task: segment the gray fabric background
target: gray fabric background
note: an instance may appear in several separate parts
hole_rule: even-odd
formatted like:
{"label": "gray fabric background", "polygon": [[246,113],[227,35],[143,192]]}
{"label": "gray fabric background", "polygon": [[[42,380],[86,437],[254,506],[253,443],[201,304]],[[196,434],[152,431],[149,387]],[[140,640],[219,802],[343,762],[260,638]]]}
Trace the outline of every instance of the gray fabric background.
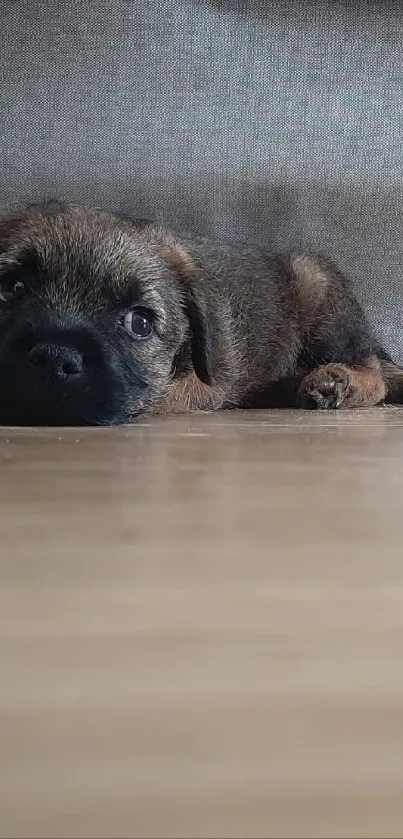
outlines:
{"label": "gray fabric background", "polygon": [[396,359],[403,363],[402,276],[403,4],[357,0],[317,0],[226,2],[154,0],[40,0],[0,0],[0,101],[1,107],[0,208],[15,208],[27,202],[55,197],[130,210],[198,231],[282,245],[306,244],[326,249],[354,279],[358,293],[381,338]]}

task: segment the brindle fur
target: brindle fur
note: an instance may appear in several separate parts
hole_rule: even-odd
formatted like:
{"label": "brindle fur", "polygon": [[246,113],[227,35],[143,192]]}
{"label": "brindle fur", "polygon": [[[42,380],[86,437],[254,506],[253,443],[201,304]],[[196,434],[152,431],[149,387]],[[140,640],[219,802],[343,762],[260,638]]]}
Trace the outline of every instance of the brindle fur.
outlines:
{"label": "brindle fur", "polygon": [[[10,424],[112,424],[125,422],[142,413],[160,414],[223,409],[299,405],[316,409],[374,405],[386,399],[389,391],[396,401],[396,377],[403,374],[378,347],[347,279],[326,256],[300,252],[279,256],[262,247],[215,242],[188,234],[178,236],[147,220],[138,221],[98,211],[54,202],[0,218],[0,287],[22,280],[27,292],[20,300],[0,307],[0,422]],[[84,359],[83,374],[55,382],[51,375],[44,379],[30,364],[29,353],[36,344],[74,347]],[[119,324],[119,316],[138,305],[154,312],[155,330],[147,341],[134,341]]]}

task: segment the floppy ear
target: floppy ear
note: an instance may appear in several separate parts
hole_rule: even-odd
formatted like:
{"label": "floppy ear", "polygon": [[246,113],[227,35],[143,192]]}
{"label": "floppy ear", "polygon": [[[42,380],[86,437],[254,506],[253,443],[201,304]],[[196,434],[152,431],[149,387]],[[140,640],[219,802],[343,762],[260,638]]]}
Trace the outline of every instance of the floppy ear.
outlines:
{"label": "floppy ear", "polygon": [[183,246],[175,242],[169,242],[164,245],[164,258],[169,266],[175,273],[179,279],[181,284],[184,302],[184,307],[190,326],[190,335],[191,357],[194,370],[198,378],[205,384],[212,385],[215,379],[217,370],[217,361],[216,344],[218,333],[218,323],[213,311],[209,309],[204,296],[195,283],[196,269],[189,254]]}
{"label": "floppy ear", "polygon": [[186,313],[189,321],[191,333],[191,354],[193,366],[196,374],[201,381],[210,385],[214,382],[215,374],[214,325],[215,318],[212,313],[208,312],[207,306],[205,300],[193,289],[189,287],[185,290],[186,297],[185,306]]}

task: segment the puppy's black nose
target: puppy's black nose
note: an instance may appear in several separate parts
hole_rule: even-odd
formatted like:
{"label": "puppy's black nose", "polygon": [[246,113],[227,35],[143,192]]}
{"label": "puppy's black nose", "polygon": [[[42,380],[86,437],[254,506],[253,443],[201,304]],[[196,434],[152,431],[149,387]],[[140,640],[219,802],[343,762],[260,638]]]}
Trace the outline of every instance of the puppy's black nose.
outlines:
{"label": "puppy's black nose", "polygon": [[83,368],[83,358],[81,353],[76,349],[72,347],[67,347],[54,344],[37,344],[29,351],[29,358],[32,364],[45,369],[47,373],[55,375],[59,378],[64,378],[77,375],[81,373]]}

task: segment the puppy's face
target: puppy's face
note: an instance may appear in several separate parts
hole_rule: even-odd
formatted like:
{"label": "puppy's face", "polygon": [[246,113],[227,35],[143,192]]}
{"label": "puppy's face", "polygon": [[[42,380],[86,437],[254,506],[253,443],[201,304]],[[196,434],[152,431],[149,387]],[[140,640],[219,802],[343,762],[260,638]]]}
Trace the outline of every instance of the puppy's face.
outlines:
{"label": "puppy's face", "polygon": [[186,252],[151,227],[139,227],[104,213],[67,207],[59,209],[32,211],[0,220],[0,423],[19,425],[99,425],[124,423],[140,413],[150,411],[167,393],[173,379],[181,369],[192,368],[203,381],[209,380],[205,357],[203,316],[192,294],[187,276],[191,268]]}

